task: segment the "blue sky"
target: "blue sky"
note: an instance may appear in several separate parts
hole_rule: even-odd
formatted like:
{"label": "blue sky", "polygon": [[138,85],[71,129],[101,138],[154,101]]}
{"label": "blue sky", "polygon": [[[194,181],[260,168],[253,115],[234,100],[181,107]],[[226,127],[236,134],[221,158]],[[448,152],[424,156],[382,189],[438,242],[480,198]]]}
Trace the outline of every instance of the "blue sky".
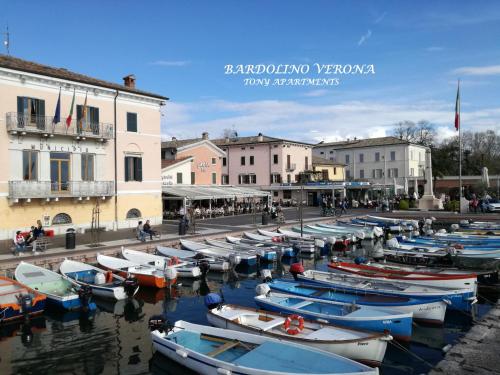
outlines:
{"label": "blue sky", "polygon": [[[465,129],[500,129],[500,2],[496,1],[277,1],[80,1],[0,1],[0,28],[9,25],[11,36],[11,55],[68,69],[119,83],[125,74],[135,73],[139,88],[163,94],[171,98],[164,111],[162,130],[165,137],[193,137],[207,130],[212,138],[220,136],[224,128],[234,127],[241,135],[259,133],[306,141],[335,140],[350,137],[365,137],[386,135],[397,121],[426,119],[436,124],[441,138],[453,135],[454,104],[457,77],[462,79],[462,124]],[[316,64],[374,64],[375,75],[338,77],[341,83],[334,87],[249,87],[243,85],[242,76],[226,76],[223,67],[228,64]]]}

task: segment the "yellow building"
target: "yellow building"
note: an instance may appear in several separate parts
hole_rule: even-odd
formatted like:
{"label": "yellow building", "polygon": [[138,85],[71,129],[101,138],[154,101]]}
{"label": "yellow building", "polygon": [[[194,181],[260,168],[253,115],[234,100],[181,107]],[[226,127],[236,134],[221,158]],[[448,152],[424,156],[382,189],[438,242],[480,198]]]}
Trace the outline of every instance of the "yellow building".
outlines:
{"label": "yellow building", "polygon": [[345,165],[334,161],[314,156],[312,158],[312,166],[315,177],[315,180],[324,181],[345,181]]}
{"label": "yellow building", "polygon": [[162,222],[161,180],[161,159],[160,108],[168,98],[136,89],[134,76],[125,76],[123,85],[104,81],[58,68],[50,67],[0,54],[0,133],[0,157],[3,162],[0,171],[0,239],[12,238],[16,230],[26,231],[39,220],[57,234],[65,232],[67,228],[86,229],[92,225],[92,212],[98,202],[100,207],[100,227],[111,229],[136,226],[138,218],[150,219],[155,225]]}

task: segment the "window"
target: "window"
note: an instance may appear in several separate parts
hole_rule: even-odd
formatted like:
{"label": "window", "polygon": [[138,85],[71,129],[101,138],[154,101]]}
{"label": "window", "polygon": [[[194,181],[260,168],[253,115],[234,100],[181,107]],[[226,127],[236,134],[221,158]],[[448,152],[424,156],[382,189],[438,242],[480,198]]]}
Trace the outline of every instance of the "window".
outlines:
{"label": "window", "polygon": [[350,163],[350,159],[349,155],[345,155],[345,163],[348,164]]}
{"label": "window", "polygon": [[390,154],[390,159],[391,161],[395,161],[396,159],[396,153],[395,151],[391,151]]}
{"label": "window", "polygon": [[291,183],[291,175],[289,174],[287,174],[287,183]]}
{"label": "window", "polygon": [[138,157],[126,156],[125,159],[125,181],[142,181],[142,158]]}
{"label": "window", "polygon": [[273,194],[274,197],[278,197],[279,196],[279,192],[278,191],[274,191]]}
{"label": "window", "polygon": [[37,180],[38,176],[37,170],[38,168],[38,152],[30,150],[23,150],[23,180]]}
{"label": "window", "polygon": [[241,164],[243,167],[246,163],[245,158],[245,156],[241,156]]}
{"label": "window", "polygon": [[242,174],[238,176],[239,184],[256,184],[256,175],[254,174]]}
{"label": "window", "polygon": [[85,153],[81,153],[81,177],[82,181],[94,181],[94,154]]}
{"label": "window", "polygon": [[359,162],[362,163],[364,162],[364,154],[362,153],[360,154],[359,155]]}
{"label": "window", "polygon": [[350,177],[350,170],[347,170],[346,173],[346,178],[349,179]]}
{"label": "window", "polygon": [[183,182],[183,176],[182,172],[178,172],[176,175],[176,180],[177,184],[182,184]]}
{"label": "window", "polygon": [[337,175],[337,169],[335,166],[333,172],[334,176]]}
{"label": "window", "polygon": [[272,173],[270,179],[271,183],[280,183],[282,182],[281,175],[282,174]]}
{"label": "window", "polygon": [[68,224],[72,223],[72,219],[71,218],[68,214],[64,213],[60,213],[56,215],[55,215],[52,221],[52,225],[57,225]]}
{"label": "window", "polygon": [[325,153],[322,151],[319,153],[322,155]]}
{"label": "window", "polygon": [[191,172],[191,185],[194,185],[196,181],[196,177],[194,176],[196,176],[195,172]]}
{"label": "window", "polygon": [[273,164],[278,164],[278,154],[274,154],[273,157]]}
{"label": "window", "polygon": [[216,165],[217,161],[216,163],[216,158],[211,158],[212,165]]}
{"label": "window", "polygon": [[17,97],[18,127],[35,126],[39,129],[45,129],[45,102],[44,100],[26,97]]}
{"label": "window", "polygon": [[135,113],[127,112],[127,131],[130,132],[137,132],[137,114]]}
{"label": "window", "polygon": [[291,167],[291,155],[287,155],[287,162],[286,166],[288,167],[286,167],[289,171]]}
{"label": "window", "polygon": [[142,217],[141,211],[135,208],[133,208],[129,210],[126,215],[126,219],[137,219]]}
{"label": "window", "polygon": [[249,161],[250,165],[254,165],[254,156],[250,156],[249,159]]}
{"label": "window", "polygon": [[71,168],[70,161],[71,154],[64,152],[50,152],[50,172],[51,190],[59,192],[68,191],[69,189],[70,176]]}
{"label": "window", "polygon": [[217,174],[216,172],[212,172],[212,184],[217,184]]}
{"label": "window", "polygon": [[308,158],[306,155],[305,160],[305,168],[303,169],[307,170],[309,169]]}
{"label": "window", "polygon": [[87,106],[86,110],[85,119],[83,113],[83,105],[77,105],[77,130],[80,134],[83,131],[91,132],[94,134],[99,134],[99,108]]}
{"label": "window", "polygon": [[224,185],[228,185],[229,183],[229,175],[222,175],[221,178],[221,184]]}
{"label": "window", "polygon": [[227,159],[228,158],[224,157],[222,159],[222,165],[225,166],[227,165]]}
{"label": "window", "polygon": [[255,184],[257,183],[256,176],[255,174],[251,174],[249,175],[250,177],[250,182],[251,184]]}
{"label": "window", "polygon": [[414,176],[414,168],[410,168],[410,176]]}
{"label": "window", "polygon": [[380,161],[380,152],[376,152],[375,155],[375,161],[378,162]]}
{"label": "window", "polygon": [[283,193],[283,198],[286,199],[290,199],[292,198],[292,194],[291,190],[284,190]]}
{"label": "window", "polygon": [[328,153],[333,154],[335,152],[332,150]]}
{"label": "window", "polygon": [[391,178],[397,178],[398,176],[398,168],[389,168],[387,172],[388,173],[388,177]]}
{"label": "window", "polygon": [[329,180],[329,174],[327,169],[323,169],[322,172],[322,180],[327,181]]}
{"label": "window", "polygon": [[364,169],[360,169],[359,172],[359,178],[362,179],[364,178]]}

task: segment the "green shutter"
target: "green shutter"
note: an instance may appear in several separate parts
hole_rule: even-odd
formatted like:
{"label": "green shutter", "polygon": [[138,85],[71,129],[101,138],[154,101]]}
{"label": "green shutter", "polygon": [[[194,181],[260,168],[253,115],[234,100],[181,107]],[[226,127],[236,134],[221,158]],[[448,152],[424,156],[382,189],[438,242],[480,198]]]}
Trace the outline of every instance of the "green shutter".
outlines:
{"label": "green shutter", "polygon": [[134,113],[127,112],[127,131],[132,132],[137,132],[137,115],[138,114]]}
{"label": "green shutter", "polygon": [[130,180],[129,169],[129,163],[131,158],[129,157],[125,157],[125,164],[124,162],[125,168],[125,181],[129,181]]}
{"label": "green shutter", "polygon": [[138,181],[142,181],[142,158],[138,157],[139,158],[135,158],[136,162],[136,171],[135,180]]}

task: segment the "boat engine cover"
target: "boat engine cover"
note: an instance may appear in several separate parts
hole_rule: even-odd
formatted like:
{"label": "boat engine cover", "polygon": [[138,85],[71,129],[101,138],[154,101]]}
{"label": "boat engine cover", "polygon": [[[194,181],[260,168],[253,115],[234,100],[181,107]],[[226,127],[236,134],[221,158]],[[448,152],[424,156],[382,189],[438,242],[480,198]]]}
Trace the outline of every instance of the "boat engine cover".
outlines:
{"label": "boat engine cover", "polygon": [[260,296],[262,295],[265,296],[269,293],[270,293],[271,289],[270,289],[269,285],[264,283],[265,284],[261,284],[257,285],[255,290],[257,295]]}

